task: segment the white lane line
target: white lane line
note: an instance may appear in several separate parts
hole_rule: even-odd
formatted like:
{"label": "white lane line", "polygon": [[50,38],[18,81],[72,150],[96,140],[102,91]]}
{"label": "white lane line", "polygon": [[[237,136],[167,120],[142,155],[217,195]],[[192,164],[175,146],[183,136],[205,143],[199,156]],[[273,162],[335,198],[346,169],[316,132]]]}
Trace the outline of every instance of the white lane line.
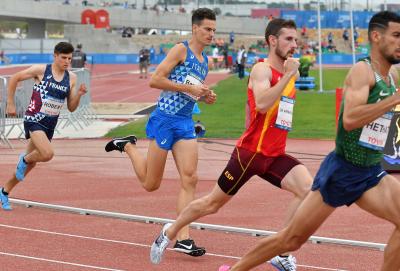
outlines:
{"label": "white lane line", "polygon": [[9,256],[34,260],[48,262],[60,264],[75,266],[88,268],[100,270],[115,271],[125,271],[121,269],[116,269],[101,267],[97,266],[87,265],[69,262],[54,260],[43,258],[34,257],[25,255],[9,253],[4,252],[0,252],[0,255]]}
{"label": "white lane line", "polygon": [[[125,241],[116,240],[108,239],[93,237],[77,235],[50,231],[35,229],[22,227],[3,224],[0,224],[0,227],[8,228],[13,229],[22,230],[47,234],[63,236],[78,238],[99,241],[114,243],[130,245],[140,247],[150,248],[152,246],[144,244]],[[335,269],[331,268],[319,267],[307,265],[303,265],[297,264],[297,266],[305,267],[306,268],[319,270],[336,271],[346,271],[348,270],[340,269]],[[214,257],[224,258],[231,259],[239,259],[242,257],[226,255],[222,254],[206,253],[206,255]],[[172,248],[168,248],[166,249],[174,251],[173,250]]]}
{"label": "white lane line", "polygon": [[[309,269],[323,270],[334,271],[347,271],[349,270],[341,269],[337,269],[321,267],[313,266],[309,265],[305,265],[297,264],[297,266],[302,267]],[[242,258],[241,257],[233,256],[222,255],[220,254],[206,253],[206,255],[217,257],[225,258],[236,259],[238,260]]]}

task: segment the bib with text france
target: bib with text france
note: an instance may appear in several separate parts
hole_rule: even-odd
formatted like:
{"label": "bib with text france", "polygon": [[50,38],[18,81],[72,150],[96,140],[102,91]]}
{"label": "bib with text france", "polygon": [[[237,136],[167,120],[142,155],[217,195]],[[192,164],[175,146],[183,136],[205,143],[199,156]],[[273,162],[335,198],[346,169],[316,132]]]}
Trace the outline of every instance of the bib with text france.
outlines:
{"label": "bib with text france", "polygon": [[284,96],[282,96],[279,105],[277,118],[275,124],[276,127],[285,130],[290,131],[292,128],[292,123],[293,111],[295,100],[291,98]]}
{"label": "bib with text france", "polygon": [[48,99],[43,100],[40,112],[50,116],[58,116],[64,103],[64,101],[50,97],[46,98]]}
{"label": "bib with text france", "polygon": [[[193,85],[200,85],[204,83],[199,79],[196,77],[190,74],[188,74],[185,79],[184,82],[184,84]],[[197,100],[201,97],[195,96],[187,92],[183,93],[185,94],[193,99],[193,100]]]}
{"label": "bib with text france", "polygon": [[389,112],[372,122],[364,126],[358,143],[359,145],[375,150],[383,150],[387,139],[391,120],[393,116],[393,112]]}

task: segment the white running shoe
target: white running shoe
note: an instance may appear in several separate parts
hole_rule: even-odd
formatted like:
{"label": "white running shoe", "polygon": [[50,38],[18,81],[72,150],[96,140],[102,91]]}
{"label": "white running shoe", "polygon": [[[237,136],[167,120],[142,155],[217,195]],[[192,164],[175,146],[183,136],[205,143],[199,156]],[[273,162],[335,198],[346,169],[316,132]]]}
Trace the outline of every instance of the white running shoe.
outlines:
{"label": "white running shoe", "polygon": [[290,255],[288,257],[284,257],[278,256],[275,257],[270,260],[271,265],[273,265],[277,270],[282,271],[296,271],[297,269],[296,263],[296,259],[294,256]]}
{"label": "white running shoe", "polygon": [[150,255],[150,259],[153,264],[159,264],[161,261],[164,252],[170,241],[166,235],[166,230],[173,224],[169,223],[168,223],[164,225],[160,234],[157,238],[153,243],[151,247]]}

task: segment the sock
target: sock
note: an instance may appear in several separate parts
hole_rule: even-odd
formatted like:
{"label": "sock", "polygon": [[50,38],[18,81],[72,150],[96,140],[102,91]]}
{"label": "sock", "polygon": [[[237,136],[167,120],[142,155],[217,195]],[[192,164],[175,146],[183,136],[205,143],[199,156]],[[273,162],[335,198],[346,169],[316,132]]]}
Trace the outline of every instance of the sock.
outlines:
{"label": "sock", "polygon": [[6,193],[3,187],[2,189],[2,193],[7,196],[8,196],[9,193],[7,191]]}

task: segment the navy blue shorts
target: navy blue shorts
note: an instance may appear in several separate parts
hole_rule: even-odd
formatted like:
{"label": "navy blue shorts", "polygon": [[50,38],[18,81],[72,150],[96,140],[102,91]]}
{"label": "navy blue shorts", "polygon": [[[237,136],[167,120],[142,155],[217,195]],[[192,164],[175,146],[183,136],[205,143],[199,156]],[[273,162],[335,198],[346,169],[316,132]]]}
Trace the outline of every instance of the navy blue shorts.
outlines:
{"label": "navy blue shorts", "polygon": [[311,189],[313,191],[319,190],[323,198],[324,202],[333,207],[337,207],[345,205],[349,206],[360,198],[363,194],[365,192],[378,184],[379,182],[387,173],[381,166],[380,164],[370,167],[358,167],[350,163],[339,156],[333,151],[325,158],[321,165],[319,170],[316,175]]}
{"label": "navy blue shorts", "polygon": [[163,149],[167,150],[171,150],[174,144],[178,141],[184,139],[193,139],[197,138],[195,131],[193,119],[191,117],[175,116],[168,116],[155,110],[150,116],[146,128],[146,133],[148,138],[156,140],[158,146]]}
{"label": "navy blue shorts", "polygon": [[36,122],[32,122],[24,121],[25,138],[28,139],[30,138],[30,132],[37,131],[37,130],[44,131],[48,139],[51,141],[51,138],[52,140],[54,134],[54,130],[53,129],[49,129],[42,125]]}

